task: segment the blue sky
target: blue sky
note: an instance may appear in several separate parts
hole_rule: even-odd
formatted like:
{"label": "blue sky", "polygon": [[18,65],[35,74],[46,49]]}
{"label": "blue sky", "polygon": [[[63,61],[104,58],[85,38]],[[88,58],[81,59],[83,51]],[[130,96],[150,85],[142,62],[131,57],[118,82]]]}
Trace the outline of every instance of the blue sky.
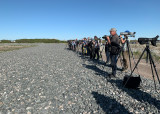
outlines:
{"label": "blue sky", "polygon": [[138,32],[136,34],[136,38],[141,37],[153,37],[160,34],[160,0],[0,0],[0,39],[8,39],[10,40],[26,38],[54,38],[62,40],[72,39],[76,38],[80,39],[84,37],[93,37],[95,34],[99,37],[109,34],[109,29],[113,27],[117,28],[118,34],[126,30]]}

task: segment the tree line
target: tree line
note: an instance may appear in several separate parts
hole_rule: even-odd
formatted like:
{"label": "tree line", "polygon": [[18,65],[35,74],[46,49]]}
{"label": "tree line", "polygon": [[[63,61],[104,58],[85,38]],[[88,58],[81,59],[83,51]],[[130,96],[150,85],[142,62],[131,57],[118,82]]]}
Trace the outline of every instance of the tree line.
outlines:
{"label": "tree line", "polygon": [[62,41],[57,39],[19,39],[15,40],[14,41],[12,40],[1,40],[0,43],[66,43],[66,41]]}

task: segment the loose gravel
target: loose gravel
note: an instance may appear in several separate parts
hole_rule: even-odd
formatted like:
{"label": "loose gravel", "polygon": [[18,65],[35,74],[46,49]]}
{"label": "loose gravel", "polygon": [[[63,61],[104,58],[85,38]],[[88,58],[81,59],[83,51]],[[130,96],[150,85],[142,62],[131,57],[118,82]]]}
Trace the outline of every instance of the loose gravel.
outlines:
{"label": "loose gravel", "polygon": [[91,61],[72,51],[65,49],[66,45],[64,44],[36,44],[39,46],[16,50],[8,52],[0,53],[0,114],[33,114],[95,114],[113,114],[122,114],[135,113],[139,114],[150,113],[160,113],[160,93],[159,95],[160,89],[158,88],[155,92],[153,81],[149,79],[142,78],[143,83],[143,87],[139,90],[127,89],[122,86],[122,82],[124,75],[126,74],[118,70],[117,74],[117,78],[112,79],[108,78],[108,73],[111,73],[111,68],[103,65],[105,63],[101,62]]}

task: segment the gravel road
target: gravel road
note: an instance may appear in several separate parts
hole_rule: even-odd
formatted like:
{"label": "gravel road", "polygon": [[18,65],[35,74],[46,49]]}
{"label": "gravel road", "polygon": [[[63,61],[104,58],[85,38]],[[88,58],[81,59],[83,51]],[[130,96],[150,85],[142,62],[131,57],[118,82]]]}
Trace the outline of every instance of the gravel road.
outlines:
{"label": "gravel road", "polygon": [[[142,114],[147,113],[160,113],[160,94],[155,91],[153,81],[142,77],[143,85],[142,89],[138,90],[127,89],[122,86],[122,79],[125,74],[120,71],[116,72],[118,73],[117,78],[113,79],[108,78],[108,73],[111,73],[111,68],[106,66],[104,68],[103,62],[99,62],[99,64],[95,61],[90,61],[86,58],[84,58],[72,51],[65,49],[66,45],[64,44],[37,44],[38,46],[34,47],[26,48],[18,50],[0,53],[0,114],[40,114],[83,114],[106,114],[119,114],[138,113]],[[156,90],[160,93],[160,87]]]}

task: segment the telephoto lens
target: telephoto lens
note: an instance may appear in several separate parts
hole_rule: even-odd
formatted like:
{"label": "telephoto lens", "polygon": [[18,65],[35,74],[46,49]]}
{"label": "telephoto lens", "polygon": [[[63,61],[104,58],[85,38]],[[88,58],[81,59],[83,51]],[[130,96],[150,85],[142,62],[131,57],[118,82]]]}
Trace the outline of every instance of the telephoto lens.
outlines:
{"label": "telephoto lens", "polygon": [[105,39],[110,35],[105,35],[101,38]]}

